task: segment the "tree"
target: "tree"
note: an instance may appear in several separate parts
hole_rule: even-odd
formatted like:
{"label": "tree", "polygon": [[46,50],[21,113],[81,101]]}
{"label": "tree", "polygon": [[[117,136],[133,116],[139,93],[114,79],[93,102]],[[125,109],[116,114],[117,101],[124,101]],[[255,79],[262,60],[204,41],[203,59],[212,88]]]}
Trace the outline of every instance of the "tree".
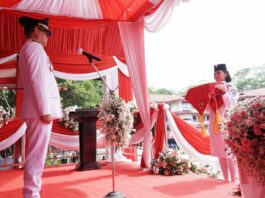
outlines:
{"label": "tree", "polygon": [[[102,97],[104,92],[103,89],[103,85],[102,81],[98,80],[79,81],[75,81],[67,80],[57,79],[58,84],[61,88],[61,90],[66,89],[60,93],[63,108],[76,105],[79,107],[84,108],[94,107],[98,105]],[[11,111],[14,115],[14,110],[16,103],[16,95],[14,90],[1,90],[0,93],[0,106],[1,106],[5,109]]]}
{"label": "tree", "polygon": [[57,81],[61,89],[65,89],[65,91],[62,91],[60,94],[63,108],[76,105],[79,107],[83,108],[87,108],[94,107],[98,105],[103,95],[103,85],[102,81],[98,80],[77,81],[67,80],[57,79]]}
{"label": "tree", "polygon": [[164,88],[160,88],[158,89],[151,87],[149,87],[148,90],[149,94],[153,94],[168,95],[173,95],[177,93],[173,90],[168,89]]}
{"label": "tree", "polygon": [[13,114],[10,116],[14,116],[15,112],[14,107],[15,109],[16,101],[16,95],[14,90],[8,90],[2,89],[0,92],[0,106],[1,106],[5,109],[10,111]]}
{"label": "tree", "polygon": [[239,91],[245,91],[249,90],[254,89],[265,87],[265,63],[263,66],[257,67],[250,67],[244,68],[236,72],[233,78],[237,87]]}

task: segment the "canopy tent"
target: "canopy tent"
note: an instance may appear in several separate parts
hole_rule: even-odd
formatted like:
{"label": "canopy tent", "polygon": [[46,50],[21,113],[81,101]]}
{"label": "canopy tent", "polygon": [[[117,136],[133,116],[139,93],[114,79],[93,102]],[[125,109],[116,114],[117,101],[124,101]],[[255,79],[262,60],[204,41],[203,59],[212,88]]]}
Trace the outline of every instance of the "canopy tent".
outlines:
{"label": "canopy tent", "polygon": [[[116,0],[110,3],[106,0],[78,0],[74,1],[62,0],[16,0],[8,1],[0,0],[0,58],[17,53],[24,42],[23,30],[18,23],[19,16],[28,16],[38,18],[50,17],[50,28],[53,34],[46,50],[53,63],[55,71],[60,72],[61,76],[68,78],[74,74],[87,74],[91,72],[90,65],[87,60],[83,57],[76,55],[76,49],[81,48],[97,56],[101,57],[102,61],[96,64],[101,71],[118,65],[115,60],[114,56],[120,61],[127,64],[129,73],[130,79],[123,73],[119,71],[120,96],[128,100],[132,98],[132,94],[127,91],[131,84],[136,100],[145,130],[141,135],[144,139],[144,157],[146,165],[149,166],[151,159],[151,135],[150,131],[151,127],[145,67],[144,44],[144,28],[149,31],[155,32],[164,26],[175,6],[185,0],[132,0],[128,1]],[[8,79],[4,76],[0,76],[0,80],[5,80],[10,83],[15,82],[14,70],[17,64],[13,61],[0,65],[0,70],[4,70],[9,74]],[[13,74],[8,73],[11,69]]]}

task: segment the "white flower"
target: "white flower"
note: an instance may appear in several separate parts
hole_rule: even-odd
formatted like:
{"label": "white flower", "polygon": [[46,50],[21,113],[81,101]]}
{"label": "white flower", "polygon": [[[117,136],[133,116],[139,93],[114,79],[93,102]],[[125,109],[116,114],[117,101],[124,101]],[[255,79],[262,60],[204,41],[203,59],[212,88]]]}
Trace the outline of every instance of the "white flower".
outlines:
{"label": "white flower", "polygon": [[132,129],[133,123],[133,116],[129,108],[129,104],[128,106],[122,99],[117,96],[113,94],[109,94],[104,96],[102,101],[100,104],[100,112],[98,116],[102,122],[102,131],[106,134],[105,138],[106,136],[107,141],[113,141],[118,147],[122,147],[126,146],[129,142],[130,138],[130,133]]}

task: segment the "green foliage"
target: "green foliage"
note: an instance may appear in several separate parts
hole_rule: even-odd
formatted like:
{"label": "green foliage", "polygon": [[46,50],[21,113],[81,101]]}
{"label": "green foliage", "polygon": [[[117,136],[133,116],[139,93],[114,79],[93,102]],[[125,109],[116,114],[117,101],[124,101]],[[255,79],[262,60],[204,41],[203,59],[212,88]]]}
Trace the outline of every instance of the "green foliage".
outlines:
{"label": "green foliage", "polygon": [[98,80],[81,81],[77,81],[67,80],[57,79],[57,81],[60,87],[66,88],[66,90],[60,93],[62,101],[62,105],[64,108],[67,107],[76,105],[79,107],[84,108],[88,108],[98,106],[99,103],[103,95],[103,85],[102,81]]}
{"label": "green foliage", "polygon": [[12,113],[11,117],[13,117],[15,113],[16,99],[16,95],[14,90],[1,90],[0,93],[0,106],[1,106],[5,109],[10,111]]}
{"label": "green foliage", "polygon": [[233,75],[233,79],[239,91],[243,91],[261,88],[264,87],[265,87],[265,65],[258,67],[250,67],[244,68],[236,72],[234,76]]}
{"label": "green foliage", "polygon": [[148,93],[151,94],[167,95],[174,95],[177,93],[173,90],[168,89],[164,88],[160,88],[158,89],[151,87],[148,88]]}

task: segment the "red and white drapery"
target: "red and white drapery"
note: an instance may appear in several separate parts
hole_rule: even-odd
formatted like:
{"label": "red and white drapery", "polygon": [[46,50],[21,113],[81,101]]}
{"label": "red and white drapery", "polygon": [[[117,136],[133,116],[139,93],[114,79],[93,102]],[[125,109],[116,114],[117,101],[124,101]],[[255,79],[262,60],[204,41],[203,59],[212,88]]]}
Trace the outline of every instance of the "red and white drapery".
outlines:
{"label": "red and white drapery", "polygon": [[[114,63],[115,65],[103,69],[99,68],[99,73],[95,72],[85,73],[66,73],[69,72],[67,69],[61,68],[60,67],[61,71],[57,71],[55,67],[54,71],[53,71],[55,76],[62,79],[73,80],[89,80],[96,79],[100,77],[99,75],[100,73],[100,75],[105,78],[107,85],[112,89],[116,89],[114,88],[118,87],[117,91],[122,93],[126,93],[127,90],[120,90],[119,87],[119,77],[124,76],[125,78],[129,78],[129,75],[127,67],[124,63],[120,61],[117,57],[113,56]],[[0,84],[3,86],[15,86],[16,82],[16,69],[14,65],[10,64],[11,61],[16,61],[17,55],[18,54],[14,54],[7,57],[1,58],[0,61]],[[125,97],[123,98],[128,100],[130,99],[126,97]]]}
{"label": "red and white drapery", "polygon": [[[178,119],[173,119],[177,115],[173,115],[166,107],[165,109],[165,113],[168,124],[171,130],[173,136],[176,141],[179,148],[183,151],[188,155],[190,159],[196,162],[199,162],[204,165],[210,165],[218,169],[219,164],[218,159],[219,158],[208,155],[211,153],[205,153],[205,151],[210,151],[210,142],[206,140],[210,137],[202,137],[200,133],[200,131],[190,133],[187,129],[183,131],[181,127],[180,126],[184,122],[182,119],[182,123],[178,123]],[[200,139],[198,144],[196,140]],[[187,127],[190,124],[186,123]],[[204,153],[200,153],[203,151]]]}
{"label": "red and white drapery", "polygon": [[[210,153],[210,146],[209,137],[202,137],[200,131],[193,127],[170,112],[167,108],[160,104],[157,109],[151,111],[151,118],[152,116],[151,125],[154,125],[156,122],[156,129],[155,150],[154,157],[157,157],[159,153],[163,151],[165,143],[165,119],[167,120],[172,133],[174,138],[178,144],[179,148],[187,154],[191,160],[199,162],[202,164],[208,164],[214,166],[218,169],[218,159],[209,155]],[[50,145],[52,145],[62,149],[77,150],[79,149],[79,139],[78,132],[73,132],[60,126],[55,120],[53,124],[51,139],[50,140]],[[17,118],[9,122],[9,124],[4,126],[5,127],[0,128],[0,151],[10,146],[16,142],[20,137],[24,135],[26,128],[25,122],[24,124],[22,119]],[[143,123],[139,123],[137,130],[135,134],[132,138],[130,143],[134,144],[138,143],[142,141],[145,134]],[[104,143],[104,134],[99,134],[97,138],[97,143],[99,147]],[[143,160],[145,157],[143,154]]]}
{"label": "red and white drapery", "polygon": [[[58,148],[66,150],[75,150],[75,151],[79,150],[79,132],[74,132],[67,129],[63,127],[58,124],[57,120],[56,119],[53,123],[52,131],[50,140],[49,144]],[[0,129],[0,151],[5,149],[11,146],[12,145],[25,134],[26,130],[26,125],[23,121],[23,120],[19,118],[15,118],[14,120],[9,121],[7,125],[5,125],[1,128]],[[97,146],[101,148],[104,143],[104,136],[106,135],[98,133],[97,138]]]}
{"label": "red and white drapery", "polygon": [[[75,1],[59,0],[55,1],[49,0],[40,0],[36,1],[30,0],[13,0],[8,2],[0,0],[0,38],[0,58],[12,54],[17,53],[23,43],[23,30],[18,24],[18,18],[23,15],[42,18],[46,17],[50,18],[51,31],[53,32],[47,51],[53,63],[55,68],[63,67],[72,62],[76,53],[76,49],[80,47],[87,51],[105,58],[102,60],[108,62],[110,56],[116,55],[121,60],[125,58],[128,67],[133,89],[143,122],[145,130],[144,151],[145,166],[149,167],[151,159],[151,137],[149,132],[151,128],[149,108],[148,102],[144,55],[143,32],[144,27],[149,31],[158,31],[165,23],[169,18],[172,11],[175,5],[184,0],[136,0],[126,1],[118,0],[110,4],[108,0],[94,0],[89,2],[80,0]],[[130,80],[122,76],[124,83]],[[57,64],[54,59],[61,59]],[[137,87],[137,84],[143,86],[142,88]],[[144,19],[145,14],[150,17]],[[130,93],[123,93],[129,97]],[[135,51],[138,47],[140,53]],[[65,60],[71,60],[65,64]],[[134,82],[139,79],[141,82]],[[83,69],[88,68],[83,65]],[[120,21],[118,25],[116,21]],[[135,36],[132,32],[136,32]],[[133,37],[125,37],[129,35]]]}

